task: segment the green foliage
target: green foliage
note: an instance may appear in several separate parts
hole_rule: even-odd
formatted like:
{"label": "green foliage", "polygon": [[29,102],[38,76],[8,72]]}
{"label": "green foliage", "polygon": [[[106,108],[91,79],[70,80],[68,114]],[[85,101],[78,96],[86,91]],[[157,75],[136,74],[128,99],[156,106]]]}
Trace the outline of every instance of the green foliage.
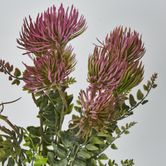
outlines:
{"label": "green foliage", "polygon": [[72,133],[68,130],[67,131],[63,131],[60,133],[60,137],[63,145],[67,148],[68,148],[72,149],[73,147],[75,138]]}
{"label": "green foliage", "polygon": [[11,66],[10,63],[0,59],[0,72],[3,72],[4,74],[8,74],[8,77],[9,81],[12,81],[12,85],[18,85],[20,84],[20,80],[22,80],[22,75],[21,71],[17,68],[14,68],[12,64]]}
{"label": "green foliage", "polygon": [[103,153],[98,156],[98,160],[107,160],[108,158],[106,154]]}
{"label": "green foliage", "polygon": [[[0,118],[6,125],[0,125],[0,164],[10,166],[24,166],[28,165],[37,166],[105,166],[119,166],[115,161],[111,159],[105,154],[105,150],[110,147],[112,151],[118,149],[115,141],[123,135],[129,134],[130,128],[134,126],[136,122],[127,123],[123,126],[119,126],[119,121],[132,115],[137,107],[148,102],[147,97],[152,89],[157,88],[156,79],[158,74],[153,74],[151,78],[143,86],[143,90],[138,89],[135,96],[130,91],[139,84],[143,79],[144,68],[141,61],[139,61],[144,53],[144,48],[141,39],[138,38],[137,33],[128,33],[123,40],[122,36],[126,34],[127,30],[118,32],[118,27],[115,31],[117,42],[108,41],[108,35],[104,44],[103,42],[100,49],[96,46],[94,52],[96,62],[92,59],[94,63],[88,63],[88,75],[92,77],[89,86],[83,95],[78,97],[77,106],[72,103],[74,96],[67,93],[67,88],[72,84],[76,82],[75,78],[69,76],[75,65],[75,56],[72,52],[72,47],[66,47],[68,41],[79,35],[86,29],[82,17],[74,29],[78,29],[75,33],[73,32],[68,40],[66,39],[68,35],[64,37],[56,31],[57,39],[51,37],[49,26],[49,19],[46,19],[48,26],[46,32],[48,31],[49,37],[43,40],[46,42],[41,42],[42,37],[38,38],[38,34],[29,36],[28,31],[32,28],[35,33],[35,26],[28,26],[28,22],[25,23],[23,30],[26,30],[26,42],[33,36],[34,40],[29,43],[35,46],[35,41],[36,38],[38,48],[31,50],[40,50],[40,52],[35,52],[33,56],[37,59],[48,53],[56,59],[58,63],[50,63],[44,62],[48,71],[44,69],[37,74],[32,74],[32,78],[28,80],[30,84],[29,88],[35,88],[31,90],[32,98],[37,107],[38,111],[37,117],[40,123],[36,126],[29,126],[25,129],[14,124],[7,117],[3,115],[4,105],[13,103],[18,100],[1,103]],[[14,67],[4,60],[0,60],[0,72],[8,75],[9,81],[14,85],[19,85],[22,80],[27,83],[25,77],[25,71],[22,73],[19,69]],[[63,13],[62,7],[58,13],[58,21],[65,23],[64,18],[66,19],[70,18],[65,26],[71,25],[67,29],[62,34],[68,34],[76,20],[71,23],[72,17],[67,14],[66,18],[65,16],[59,17],[59,14]],[[65,120],[65,116],[72,113],[73,109],[80,115],[72,115],[72,121],[67,130],[63,131],[63,123]],[[121,160],[121,166],[134,166],[134,160]],[[121,40],[120,47],[127,35],[128,46],[122,46],[123,50],[115,45]],[[45,46],[40,47],[40,43],[46,43],[51,44],[48,50],[46,49],[42,50]],[[30,71],[34,71],[35,63],[34,66],[27,66]],[[42,84],[33,86],[35,77],[40,81],[34,84]],[[80,133],[84,130],[87,131],[81,138]],[[106,78],[102,80],[101,74],[105,74]],[[77,18],[77,12],[72,9],[70,13],[74,12]],[[51,8],[48,14],[55,13]],[[118,68],[115,64],[122,65],[122,68]],[[20,42],[24,48],[24,39]],[[42,80],[42,75],[46,76],[46,80]],[[118,52],[118,56],[114,58],[115,53]],[[43,21],[43,19],[38,18],[37,21]],[[52,31],[54,25],[50,24]],[[43,32],[45,38],[48,35]],[[99,101],[105,99],[102,104]],[[45,22],[40,24],[45,26]],[[132,39],[130,44],[130,34]],[[57,40],[55,44],[53,38]],[[28,88],[24,85],[24,90]],[[108,92],[109,96],[104,95]],[[26,29],[26,23],[29,28]],[[79,31],[79,25],[82,27]],[[21,39],[25,37],[22,34]],[[38,63],[41,61],[33,61]],[[60,66],[56,66],[60,62]],[[107,74],[112,74],[112,77]],[[114,61],[118,63],[113,64]]]}
{"label": "green foliage", "polygon": [[112,162],[111,158],[108,162],[108,166],[118,166],[117,162],[116,164],[114,159]]}
{"label": "green foliage", "polygon": [[137,98],[138,100],[142,100],[144,96],[145,95],[141,92],[140,88],[137,92]]}
{"label": "green foliage", "polygon": [[90,151],[94,151],[98,150],[98,147],[92,144],[87,144],[86,147],[86,149]]}
{"label": "green foliage", "polygon": [[55,156],[56,156],[62,159],[66,158],[67,154],[67,153],[66,149],[62,146],[54,144],[53,145],[53,149]]}
{"label": "green foliage", "polygon": [[134,162],[133,159],[129,160],[128,159],[126,160],[122,160],[121,162],[122,166],[134,166]]}
{"label": "green foliage", "polygon": [[46,164],[48,159],[43,157],[43,156],[38,155],[36,156],[35,157],[34,166],[42,166]]}
{"label": "green foliage", "polygon": [[132,108],[133,107],[138,103],[135,101],[135,100],[133,95],[131,93],[129,96],[129,102]]}
{"label": "green foliage", "polygon": [[7,166],[14,166],[15,164],[15,162],[13,158],[11,156],[8,161],[8,162]]}
{"label": "green foliage", "polygon": [[113,143],[112,145],[111,143],[111,148],[115,150],[118,149],[116,145]]}
{"label": "green foliage", "polygon": [[84,150],[80,150],[77,155],[79,157],[83,159],[90,159],[92,154],[92,153],[85,149]]}

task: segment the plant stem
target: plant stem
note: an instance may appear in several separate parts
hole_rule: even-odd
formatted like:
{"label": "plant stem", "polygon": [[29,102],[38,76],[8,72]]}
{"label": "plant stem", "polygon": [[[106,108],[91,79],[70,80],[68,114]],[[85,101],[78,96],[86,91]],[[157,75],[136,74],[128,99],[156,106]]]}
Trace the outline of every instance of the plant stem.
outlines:
{"label": "plant stem", "polygon": [[[74,151],[73,149],[74,153],[73,151],[74,154],[69,156],[69,161],[68,166],[73,166],[75,159],[80,148],[80,145],[74,145],[74,149],[73,147]],[[72,150],[71,153],[69,154],[72,154]]]}
{"label": "plant stem", "polygon": [[[42,116],[39,111],[40,128],[41,142],[42,149],[41,152],[42,150],[42,155],[45,155],[45,151],[46,149],[44,136],[43,125],[43,121]],[[38,106],[37,101],[35,97],[34,93],[32,93],[32,98],[33,100],[36,105],[37,106]],[[39,149],[39,154],[40,152],[40,147]]]}
{"label": "plant stem", "polygon": [[60,96],[63,103],[63,107],[61,111],[60,117],[59,130],[60,131],[62,127],[63,122],[65,113],[65,109],[66,111],[68,107],[67,102],[65,98],[65,94],[64,93],[61,89],[61,88],[57,86],[57,90],[58,90]]}
{"label": "plant stem", "polygon": [[[142,99],[140,102],[139,102],[134,106],[129,109],[128,112],[131,112],[133,110],[141,104],[142,104],[142,103],[146,98],[149,94],[153,86],[153,84],[152,84],[146,94]],[[132,114],[128,115],[125,114],[123,115],[118,119],[116,120],[120,120],[128,117]]]}
{"label": "plant stem", "polygon": [[10,122],[6,116],[0,115],[0,119],[1,119],[7,123],[19,136],[20,134],[17,127]]}
{"label": "plant stem", "polygon": [[2,66],[4,70],[4,72],[5,72],[10,76],[13,78],[20,80],[23,80],[23,77],[20,77],[20,78],[13,75],[7,70],[5,66]]}
{"label": "plant stem", "polygon": [[2,110],[1,108],[0,113],[3,112],[4,108],[4,105],[9,104],[16,102],[21,99],[21,98],[22,97],[18,98],[12,101],[6,102],[1,103],[0,106],[2,106]]}

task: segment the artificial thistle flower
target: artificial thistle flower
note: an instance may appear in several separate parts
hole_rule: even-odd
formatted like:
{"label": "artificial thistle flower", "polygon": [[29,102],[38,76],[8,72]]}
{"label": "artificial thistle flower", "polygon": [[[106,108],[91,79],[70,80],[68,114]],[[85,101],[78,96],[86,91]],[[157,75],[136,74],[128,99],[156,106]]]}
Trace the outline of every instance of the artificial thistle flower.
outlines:
{"label": "artificial thistle flower", "polygon": [[88,81],[92,87],[100,90],[101,89],[108,89],[111,91],[117,87],[125,71],[126,71],[127,65],[126,60],[119,56],[110,56],[108,51],[104,48],[100,48],[96,46],[92,55],[89,57],[88,62]]}
{"label": "artificial thistle flower", "polygon": [[110,33],[111,34],[106,36],[105,42],[103,42],[101,46],[96,46],[94,50],[94,53],[89,57],[88,66],[88,82],[89,80],[91,86],[99,88],[106,88],[110,90],[111,91],[115,89],[119,93],[126,92],[128,91],[137,85],[142,81],[144,72],[143,70],[143,66],[140,60],[144,54],[145,53],[145,49],[142,43],[142,42],[141,38],[137,32],[131,32],[131,30],[126,28],[120,27],[118,27]]}
{"label": "artificial thistle flower", "polygon": [[141,59],[143,56],[145,52],[145,50],[140,34],[135,31],[131,31],[131,29],[129,29],[121,27],[117,27],[106,37],[104,47],[108,50],[110,55],[113,56],[119,56],[126,60],[127,64],[126,72],[123,75],[118,87],[116,88],[117,93],[121,93],[130,91],[133,87],[137,86],[143,79],[144,70],[144,66],[142,64]]}
{"label": "artificial thistle flower", "polygon": [[93,91],[94,90],[90,87],[86,89],[86,91],[81,90],[79,96],[79,100],[81,107],[82,111],[82,115],[72,120],[71,128],[76,129],[77,129],[77,133],[76,135],[83,138],[88,137],[91,135],[93,130],[99,131],[104,130],[106,130],[111,121],[111,120],[113,117],[116,100],[113,96],[112,94],[107,91],[97,91],[94,96],[94,93],[92,96]]}
{"label": "artificial thistle flower", "polygon": [[69,10],[69,6],[66,11],[61,3],[61,5],[59,9],[57,9],[54,5],[46,10],[44,13],[38,14],[36,21],[33,22],[31,17],[29,15],[29,21],[26,17],[24,20],[22,31],[20,34],[20,38],[16,40],[20,46],[19,48],[26,50],[26,53],[33,53],[36,55],[40,55],[49,51],[60,50],[61,46],[63,48],[70,40],[78,36],[84,32],[86,28],[86,23],[84,17],[82,16],[79,17],[79,11],[72,6]]}
{"label": "artificial thistle flower", "polygon": [[117,27],[114,31],[107,35],[104,43],[100,46],[96,46],[93,53],[89,58],[88,65],[88,78],[89,86],[86,91],[81,91],[79,97],[80,104],[82,109],[82,113],[80,117],[73,119],[73,127],[79,129],[77,135],[84,137],[88,137],[95,128],[96,131],[105,130],[114,118],[114,114],[120,104],[124,103],[126,99],[126,93],[141,82],[143,78],[143,66],[140,60],[142,57],[145,51],[142,41],[138,33],[126,29],[128,28],[123,29],[123,27]]}
{"label": "artificial thistle flower", "polygon": [[145,53],[145,49],[143,44],[142,41],[141,36],[135,31],[131,31],[131,29],[123,28],[123,26],[119,26],[121,27],[116,27],[111,33],[107,35],[105,40],[104,47],[110,52],[111,56],[117,55],[116,56],[120,55],[123,59],[126,59],[129,64],[140,60],[144,54]]}
{"label": "artificial thistle flower", "polygon": [[69,48],[65,50],[63,54],[63,58],[57,58],[57,56],[50,54],[48,54],[44,56],[35,58],[34,61],[34,66],[32,66],[24,65],[26,66],[26,70],[24,72],[23,76],[25,84],[24,89],[29,91],[30,92],[34,93],[46,91],[56,88],[56,86],[67,86],[69,77],[69,74],[73,71],[75,64],[75,56],[72,52],[71,48]]}

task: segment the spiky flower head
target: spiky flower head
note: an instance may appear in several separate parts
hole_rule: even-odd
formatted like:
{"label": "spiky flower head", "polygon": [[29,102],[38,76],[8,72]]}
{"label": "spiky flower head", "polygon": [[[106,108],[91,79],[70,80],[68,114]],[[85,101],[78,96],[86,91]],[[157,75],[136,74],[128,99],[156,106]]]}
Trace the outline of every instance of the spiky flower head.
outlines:
{"label": "spiky flower head", "polygon": [[109,51],[112,56],[114,55],[118,56],[119,55],[124,59],[126,59],[129,64],[140,60],[144,54],[145,53],[145,49],[143,44],[142,41],[141,36],[135,31],[131,31],[131,29],[125,28],[122,26],[118,27],[116,27],[111,33],[106,36],[104,47]]}
{"label": "spiky flower head", "polygon": [[143,56],[145,52],[145,50],[140,34],[135,31],[131,31],[131,29],[123,28],[122,26],[116,28],[108,35],[107,36],[105,40],[105,46],[104,46],[109,52],[111,56],[119,56],[126,60],[127,64],[127,66],[126,71],[122,77],[121,82],[120,80],[119,85],[117,88],[117,92],[119,93],[126,92],[130,91],[133,87],[137,86],[143,79],[144,70],[144,66],[142,64],[141,59]]}
{"label": "spiky flower head", "polygon": [[61,5],[59,9],[57,9],[54,5],[46,10],[44,13],[38,14],[38,15],[35,22],[33,22],[31,17],[29,15],[29,21],[26,17],[24,20],[22,31],[20,34],[20,38],[17,41],[20,46],[18,47],[27,51],[25,52],[27,53],[33,53],[36,55],[40,55],[47,52],[53,50],[61,48],[59,47],[64,47],[70,40],[78,36],[84,32],[86,28],[86,24],[85,20],[83,16],[79,17],[79,11],[72,6],[69,10],[69,6],[66,11],[61,3]]}
{"label": "spiky flower head", "polygon": [[82,113],[81,117],[78,117],[72,120],[72,128],[76,128],[77,129],[77,133],[76,135],[80,137],[85,138],[89,137],[92,133],[93,130],[96,130],[98,132],[102,130],[106,130],[108,126],[111,122],[111,120],[113,117],[114,110],[115,104],[115,99],[112,94],[107,91],[99,91],[95,93],[95,96],[93,93],[93,89],[88,87],[86,91],[81,90],[79,96],[79,100],[81,105]]}
{"label": "spiky flower head", "polygon": [[93,53],[89,58],[88,65],[88,78],[89,86],[86,91],[81,91],[79,97],[82,113],[79,117],[74,118],[73,121],[72,128],[77,128],[77,135],[85,138],[90,136],[93,130],[99,131],[107,129],[108,126],[112,121],[119,105],[120,104],[124,103],[127,92],[142,81],[143,75],[143,68],[142,64],[140,60],[142,57],[145,51],[142,41],[137,32],[131,32],[131,30],[123,29],[123,27],[118,27],[112,32],[106,36],[105,42],[103,42],[101,46],[96,46]]}
{"label": "spiky flower head", "polygon": [[139,35],[136,31],[132,32],[126,28],[120,27],[116,27],[110,34],[106,36],[105,42],[103,42],[101,46],[96,46],[94,50],[94,53],[89,57],[88,68],[88,80],[92,86],[94,86],[100,89],[101,88],[106,88],[110,90],[116,89],[118,93],[120,93],[128,91],[137,85],[142,81],[144,72],[143,70],[143,66],[140,60],[144,54],[145,53],[145,49],[142,43],[141,37]]}
{"label": "spiky flower head", "polygon": [[29,91],[30,92],[35,93],[39,92],[46,91],[56,88],[56,86],[67,86],[67,82],[69,78],[69,74],[73,71],[75,64],[75,55],[70,51],[72,51],[70,47],[69,49],[65,50],[63,54],[63,58],[57,58],[57,56],[55,55],[50,55],[50,54],[40,57],[36,57],[38,58],[34,59],[34,66],[32,66],[24,65],[26,66],[26,70],[24,72],[23,76],[25,84],[24,89]]}
{"label": "spiky flower head", "polygon": [[89,57],[88,62],[88,81],[90,84],[90,86],[94,87],[97,89],[107,89],[111,91],[117,87],[125,71],[126,71],[127,65],[126,61],[122,57],[114,55],[115,56],[110,56],[110,55],[107,49],[105,48],[98,47],[96,46],[92,55]]}

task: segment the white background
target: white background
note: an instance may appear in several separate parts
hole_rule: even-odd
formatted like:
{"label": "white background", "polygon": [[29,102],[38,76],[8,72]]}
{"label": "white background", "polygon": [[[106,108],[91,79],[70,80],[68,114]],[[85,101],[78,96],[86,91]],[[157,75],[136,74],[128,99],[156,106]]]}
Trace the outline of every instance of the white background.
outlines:
{"label": "white background", "polygon": [[[17,0],[13,1],[5,0],[6,1],[0,0],[0,58],[8,60],[12,64],[24,70],[23,61],[28,63],[29,62],[27,55],[20,55],[24,52],[17,48],[16,37],[18,39],[24,17],[30,14],[34,19],[38,12],[45,10],[53,4],[59,7],[60,3],[63,3],[65,7],[73,5],[78,9],[80,13],[84,15],[87,21],[88,28],[84,34],[71,42],[75,49],[74,50],[77,55],[77,62],[76,71],[73,73],[77,80],[77,83],[71,87],[70,92],[74,93],[76,99],[80,89],[85,89],[87,85],[86,79],[87,73],[87,63],[88,55],[92,52],[94,47],[93,43],[97,43],[96,38],[97,36],[100,40],[104,40],[105,36],[114,28],[119,25],[130,27],[142,34],[146,49],[146,53],[143,62],[145,65],[145,76],[144,83],[150,77],[153,72],[159,72],[158,84],[158,88],[151,93],[149,97],[149,103],[144,106],[137,108],[134,116],[130,117],[127,121],[135,121],[140,122],[132,129],[130,134],[119,139],[117,142],[119,148],[116,152],[110,149],[106,152],[111,158],[119,160],[127,158],[134,158],[135,160],[136,166],[165,166],[166,160],[166,132],[165,128],[166,124],[165,120],[166,114],[166,110],[164,109],[165,93],[166,77],[165,79],[166,65],[166,40],[165,42],[166,34],[166,4],[164,0],[98,0],[65,0],[61,1],[57,0]],[[39,124],[35,117],[37,114],[37,109],[32,102],[31,96],[26,92],[22,92],[22,87],[11,86],[6,77],[1,74],[0,77],[0,101],[9,101],[21,97],[23,98],[16,103],[6,107],[5,112],[14,123],[25,126],[35,124]],[[69,116],[65,121],[65,127],[70,118]]]}

